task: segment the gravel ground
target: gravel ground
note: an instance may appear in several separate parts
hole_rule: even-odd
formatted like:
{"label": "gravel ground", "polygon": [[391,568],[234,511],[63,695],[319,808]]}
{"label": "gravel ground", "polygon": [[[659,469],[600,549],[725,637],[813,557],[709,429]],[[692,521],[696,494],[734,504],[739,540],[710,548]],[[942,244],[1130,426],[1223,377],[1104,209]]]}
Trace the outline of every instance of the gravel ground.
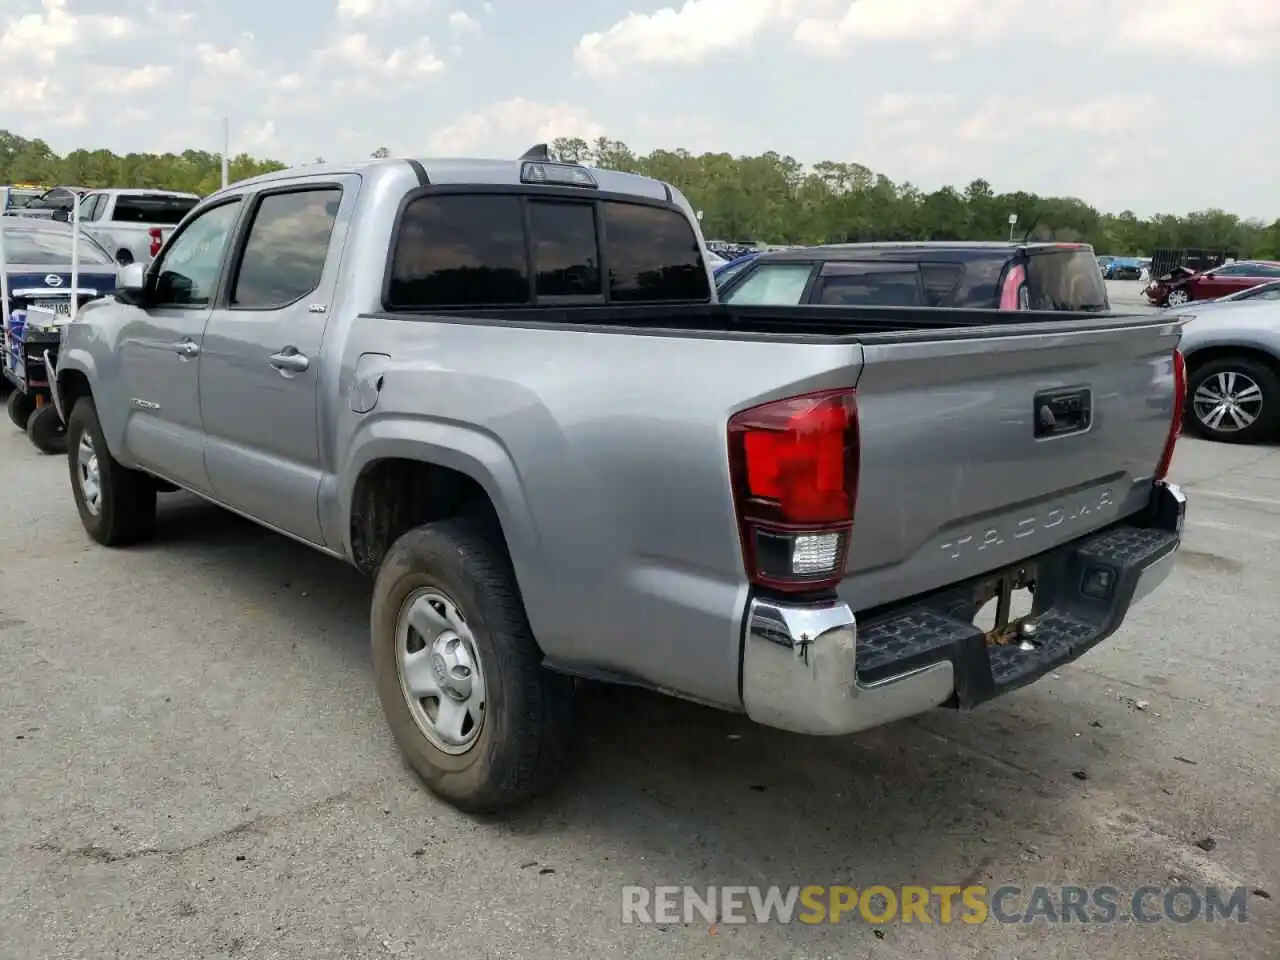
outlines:
{"label": "gravel ground", "polygon": [[1280,560],[1280,450],[1183,443],[1174,470],[1192,497],[1187,535],[1175,576],[1108,642],[1072,666],[973,714],[935,713],[853,738],[813,741],[755,727],[741,718],[633,691],[593,692],[576,764],[563,790],[505,824],[475,822],[436,802],[410,777],[385,731],[369,677],[366,644],[367,583],[340,564],[182,495],[167,497],[159,542],[120,553],[93,547],[79,528],[61,458],[43,457],[6,424],[0,431],[0,653],[0,955],[5,960],[195,960],[199,958],[570,957],[903,958],[1142,958],[1222,960],[1280,956],[1280,903],[1253,893],[1246,922],[1132,925],[793,925],[621,924],[622,886],[630,884],[1110,884],[1127,893],[1144,884],[1240,885],[1280,897],[1279,739],[1280,593],[1267,587]]}

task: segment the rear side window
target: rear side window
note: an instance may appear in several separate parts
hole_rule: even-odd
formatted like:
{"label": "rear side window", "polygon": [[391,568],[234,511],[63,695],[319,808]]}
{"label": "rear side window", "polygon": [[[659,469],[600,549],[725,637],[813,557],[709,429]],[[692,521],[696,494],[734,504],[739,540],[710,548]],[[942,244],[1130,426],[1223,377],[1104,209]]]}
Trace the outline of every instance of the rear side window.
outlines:
{"label": "rear side window", "polygon": [[586,297],[621,303],[643,303],[710,300],[710,283],[696,236],[684,214],[672,209],[618,201],[562,200],[512,194],[445,194],[420,197],[407,205],[396,240],[387,299],[388,309],[432,309],[529,305],[537,298]]}
{"label": "rear side window", "polygon": [[1091,251],[1079,249],[1058,249],[1032,253],[1027,259],[1027,298],[1030,310],[1087,311],[1100,312],[1110,310],[1106,287],[1094,256]]}
{"label": "rear side window", "polygon": [[320,283],[341,198],[341,189],[332,188],[269,194],[263,197],[252,222],[231,294],[231,305],[243,309],[271,310],[289,305],[314,290]]}
{"label": "rear side window", "polygon": [[197,198],[185,198],[160,195],[138,195],[122,194],[117,196],[111,218],[115,222],[140,223],[162,225],[177,225],[198,202]]}
{"label": "rear side window", "polygon": [[602,207],[609,266],[609,296],[615,302],[697,301],[710,299],[710,288],[706,268],[694,231],[685,217],[670,209],[628,203],[604,201]]}
{"label": "rear side window", "polygon": [[914,264],[851,264],[841,263],[828,265],[821,280],[819,297],[816,302],[826,305],[859,306],[923,306],[924,301],[919,274]]}

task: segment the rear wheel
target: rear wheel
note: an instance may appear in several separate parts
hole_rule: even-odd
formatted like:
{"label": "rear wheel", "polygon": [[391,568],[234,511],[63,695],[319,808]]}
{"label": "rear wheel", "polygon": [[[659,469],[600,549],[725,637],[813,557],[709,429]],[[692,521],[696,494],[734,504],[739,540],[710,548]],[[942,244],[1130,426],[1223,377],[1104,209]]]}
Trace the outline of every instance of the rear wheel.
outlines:
{"label": "rear wheel", "polygon": [[47,403],[32,412],[27,420],[26,431],[29,439],[36,448],[47,454],[58,454],[66,452],[66,433],[64,424],[56,409],[52,404]]}
{"label": "rear wheel", "polygon": [[1272,439],[1280,430],[1280,376],[1264,363],[1249,357],[1224,357],[1212,360],[1194,369],[1189,379],[1187,405],[1187,429],[1198,436],[1222,442],[1246,444]]}
{"label": "rear wheel", "polygon": [[34,403],[29,395],[15,388],[8,398],[6,405],[7,413],[12,423],[20,429],[25,430],[29,418],[34,409]]}
{"label": "rear wheel", "polygon": [[547,670],[530,629],[501,534],[491,524],[472,518],[457,518],[416,528],[401,536],[390,549],[376,577],[371,610],[371,640],[375,682],[388,724],[407,761],[431,791],[460,809],[475,813],[492,813],[526,801],[552,782],[568,754],[573,727],[576,691],[573,679]]}
{"label": "rear wheel", "polygon": [[154,532],[156,517],[156,488],[149,475],[126,468],[113,458],[106,444],[92,399],[85,397],[76,402],[67,422],[68,463],[74,499],[84,528],[95,541],[107,546],[122,546],[149,539]]}

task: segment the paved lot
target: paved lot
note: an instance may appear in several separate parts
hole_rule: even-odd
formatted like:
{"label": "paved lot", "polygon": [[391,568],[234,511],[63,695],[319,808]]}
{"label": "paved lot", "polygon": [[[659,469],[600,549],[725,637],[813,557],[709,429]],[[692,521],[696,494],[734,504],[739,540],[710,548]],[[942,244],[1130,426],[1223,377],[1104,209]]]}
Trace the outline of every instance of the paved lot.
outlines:
{"label": "paved lot", "polygon": [[1280,607],[1280,450],[1184,443],[1175,468],[1193,498],[1187,539],[1175,577],[1114,639],[1071,667],[972,715],[938,713],[844,741],[807,740],[757,728],[736,717],[629,691],[592,695],[578,764],[563,791],[505,825],[474,822],[437,803],[409,777],[384,729],[366,667],[366,583],[339,564],[183,496],[167,497],[160,542],[121,553],[90,546],[70,504],[64,460],[42,456],[6,424],[0,431],[0,655],[0,955],[6,960],[260,958],[508,957],[969,958],[1117,957],[1207,960],[1280,957],[1279,903],[1252,895],[1247,923],[1062,926],[791,926],[621,925],[623,884],[1111,884],[1127,892],[1143,884],[1244,885],[1280,897],[1279,737]]}
{"label": "paved lot", "polygon": [[1106,281],[1109,299],[1114,312],[1137,313],[1157,312],[1159,308],[1151,306],[1142,292],[1145,285],[1139,281],[1119,280]]}

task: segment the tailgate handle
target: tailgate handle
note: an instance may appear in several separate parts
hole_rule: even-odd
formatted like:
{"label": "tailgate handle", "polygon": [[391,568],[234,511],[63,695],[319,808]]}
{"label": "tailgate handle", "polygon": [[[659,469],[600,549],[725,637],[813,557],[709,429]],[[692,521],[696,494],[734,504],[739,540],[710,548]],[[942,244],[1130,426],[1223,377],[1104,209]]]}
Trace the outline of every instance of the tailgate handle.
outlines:
{"label": "tailgate handle", "polygon": [[1091,391],[1086,388],[1068,388],[1042,392],[1035,394],[1033,415],[1034,435],[1037,439],[1053,438],[1086,431],[1092,424],[1092,404]]}

